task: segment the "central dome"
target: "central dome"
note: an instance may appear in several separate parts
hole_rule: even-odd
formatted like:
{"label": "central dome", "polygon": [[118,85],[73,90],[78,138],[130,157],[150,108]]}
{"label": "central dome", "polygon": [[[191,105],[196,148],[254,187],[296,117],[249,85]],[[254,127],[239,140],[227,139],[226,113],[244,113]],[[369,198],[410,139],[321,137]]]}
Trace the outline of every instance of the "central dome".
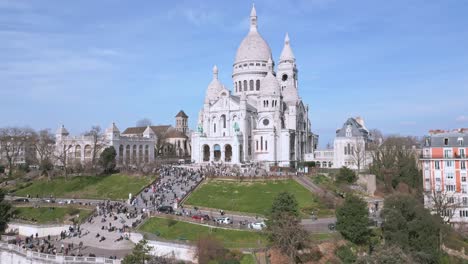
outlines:
{"label": "central dome", "polygon": [[253,5],[250,17],[250,30],[247,36],[244,38],[239,47],[236,54],[235,63],[246,61],[268,61],[268,59],[272,57],[271,54],[271,49],[267,43],[257,31],[257,17],[255,8]]}
{"label": "central dome", "polygon": [[272,55],[270,47],[262,37],[257,31],[250,31],[246,37],[244,38],[239,47],[236,54],[235,63],[252,60],[259,61],[267,61]]}

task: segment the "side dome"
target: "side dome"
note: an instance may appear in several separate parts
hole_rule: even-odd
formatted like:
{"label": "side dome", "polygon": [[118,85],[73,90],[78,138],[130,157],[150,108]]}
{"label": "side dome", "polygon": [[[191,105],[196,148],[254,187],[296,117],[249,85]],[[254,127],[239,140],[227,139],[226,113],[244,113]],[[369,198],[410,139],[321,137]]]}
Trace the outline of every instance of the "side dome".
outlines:
{"label": "side dome", "polygon": [[208,86],[206,93],[205,100],[206,101],[208,102],[217,98],[222,90],[224,89],[224,85],[219,81],[218,76],[218,69],[216,65],[213,68],[213,79]]}
{"label": "side dome", "polygon": [[255,6],[253,6],[250,16],[250,29],[248,34],[242,41],[238,49],[236,54],[235,63],[254,60],[257,61],[266,61],[272,57],[271,49],[267,43],[263,38],[258,32],[257,27],[257,17],[256,13]]}
{"label": "side dome", "polygon": [[281,90],[280,85],[276,77],[273,75],[272,62],[271,58],[268,59],[268,64],[269,70],[267,74],[261,82],[262,87],[261,94],[262,95],[269,95],[280,96],[281,94]]}
{"label": "side dome", "polygon": [[274,75],[270,72],[264,78],[262,81],[262,87],[261,94],[264,95],[272,95],[279,96],[281,93],[280,85],[279,85],[278,81]]}

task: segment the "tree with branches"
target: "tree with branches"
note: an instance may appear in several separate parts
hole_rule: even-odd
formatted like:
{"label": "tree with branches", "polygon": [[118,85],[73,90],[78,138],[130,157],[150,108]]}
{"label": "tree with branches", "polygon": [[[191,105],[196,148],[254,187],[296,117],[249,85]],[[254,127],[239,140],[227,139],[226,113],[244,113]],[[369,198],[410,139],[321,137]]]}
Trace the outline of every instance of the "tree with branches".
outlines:
{"label": "tree with branches", "polygon": [[92,128],[84,134],[86,136],[91,138],[91,165],[94,170],[95,168],[101,152],[106,146],[107,141],[105,135],[102,131],[101,127],[99,126],[92,126]]}
{"label": "tree with branches", "polygon": [[72,150],[74,143],[75,145],[74,141],[68,143],[67,145],[67,142],[61,142],[55,145],[55,147],[54,158],[57,162],[63,169],[65,178],[67,178],[68,174],[69,164],[70,159],[69,154],[71,154],[71,148]]}
{"label": "tree with branches", "polygon": [[45,175],[46,173],[50,181],[50,171],[53,167],[53,159],[55,147],[55,136],[51,133],[49,129],[43,129],[33,134],[32,139],[32,144],[34,148],[36,153],[37,163],[42,171]]}
{"label": "tree with branches", "polygon": [[366,147],[366,143],[361,139],[356,139],[354,143],[353,142],[353,147],[351,153],[351,161],[355,164],[356,164],[358,175],[361,171],[362,167],[366,167],[367,156]]}
{"label": "tree with branches", "polygon": [[5,128],[0,128],[0,156],[6,160],[8,166],[9,172],[9,176],[11,176],[14,168],[15,163],[19,162],[20,156],[23,155],[25,159],[27,154],[27,149],[31,140],[33,134],[33,130],[28,128],[10,127]]}
{"label": "tree with branches", "polygon": [[426,195],[429,195],[431,210],[442,219],[446,223],[450,223],[457,209],[462,207],[462,202],[456,197],[455,192],[449,192],[445,190],[436,190],[435,188],[430,192],[426,193]]}

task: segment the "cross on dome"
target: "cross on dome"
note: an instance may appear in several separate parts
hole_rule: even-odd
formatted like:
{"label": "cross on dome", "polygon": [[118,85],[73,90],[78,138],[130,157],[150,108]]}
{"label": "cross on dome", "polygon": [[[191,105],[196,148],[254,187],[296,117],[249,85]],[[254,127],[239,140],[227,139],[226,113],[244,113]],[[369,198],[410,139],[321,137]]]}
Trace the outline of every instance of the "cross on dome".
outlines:
{"label": "cross on dome", "polygon": [[257,31],[257,16],[255,6],[253,3],[252,8],[250,15],[250,31]]}
{"label": "cross on dome", "polygon": [[217,65],[214,65],[213,70],[213,79],[218,79],[218,70]]}

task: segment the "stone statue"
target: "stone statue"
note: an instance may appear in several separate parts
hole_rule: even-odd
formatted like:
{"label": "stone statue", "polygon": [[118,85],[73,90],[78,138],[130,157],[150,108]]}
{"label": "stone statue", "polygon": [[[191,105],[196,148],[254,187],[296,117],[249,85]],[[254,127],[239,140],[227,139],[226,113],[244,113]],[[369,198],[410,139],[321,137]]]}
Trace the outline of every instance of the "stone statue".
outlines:
{"label": "stone statue", "polygon": [[199,133],[203,134],[203,127],[201,123],[199,124],[197,129]]}
{"label": "stone statue", "polygon": [[235,122],[233,126],[235,132],[238,133],[240,130],[239,126],[237,122]]}

